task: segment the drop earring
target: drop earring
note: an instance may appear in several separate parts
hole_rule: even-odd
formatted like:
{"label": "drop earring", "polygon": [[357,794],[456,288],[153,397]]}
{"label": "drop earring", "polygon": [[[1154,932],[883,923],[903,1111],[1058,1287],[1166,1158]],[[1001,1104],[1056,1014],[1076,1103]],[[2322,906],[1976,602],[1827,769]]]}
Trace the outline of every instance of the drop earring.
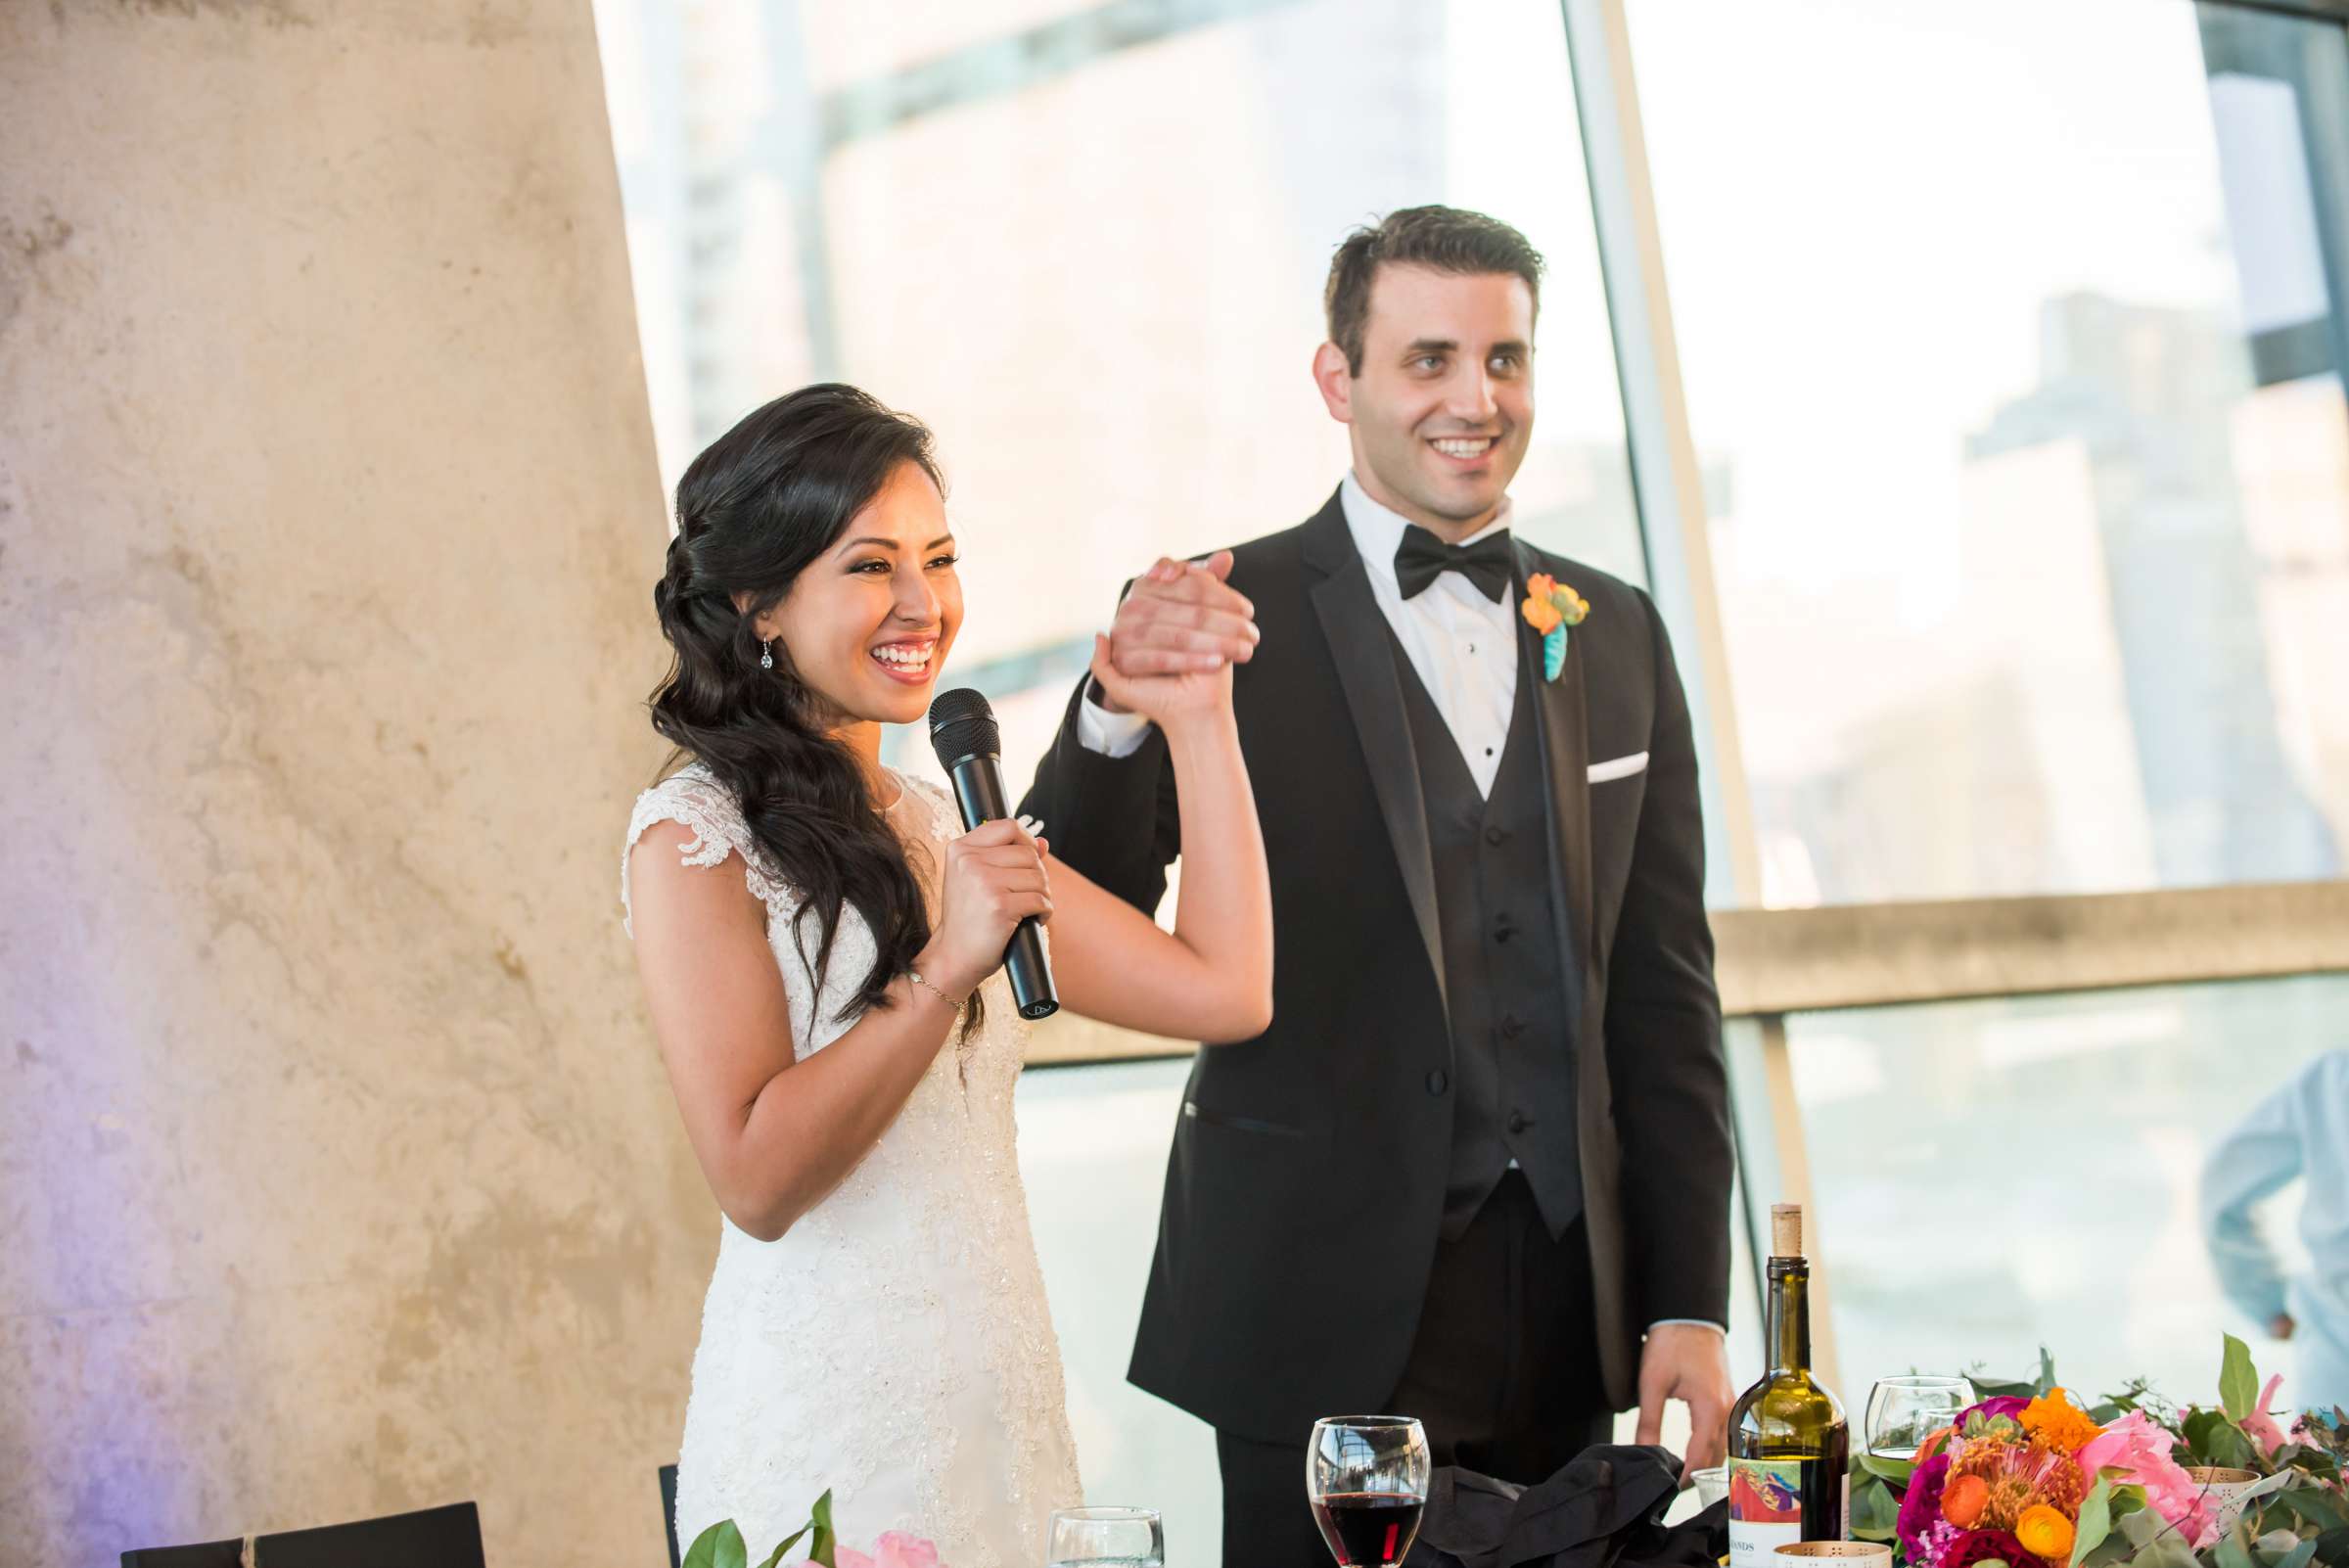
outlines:
{"label": "drop earring", "polygon": [[764,670],[771,670],[774,667],[774,663],[771,653],[771,639],[761,639],[761,651],[760,668]]}

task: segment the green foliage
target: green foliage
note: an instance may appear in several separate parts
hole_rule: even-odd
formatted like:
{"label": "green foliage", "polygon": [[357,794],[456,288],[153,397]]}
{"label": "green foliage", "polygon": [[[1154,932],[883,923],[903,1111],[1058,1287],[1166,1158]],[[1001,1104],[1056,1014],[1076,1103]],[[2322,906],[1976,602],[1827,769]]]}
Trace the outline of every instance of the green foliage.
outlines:
{"label": "green foliage", "polygon": [[813,1539],[810,1549],[810,1559],[824,1568],[836,1568],[835,1557],[837,1544],[832,1517],[832,1494],[828,1488],[814,1504],[810,1514]]}
{"label": "green foliage", "polygon": [[1887,1544],[1896,1538],[1900,1499],[1893,1488],[1880,1473],[1875,1472],[1867,1457],[1863,1455],[1862,1463],[1869,1472],[1852,1478],[1850,1500],[1850,1528],[1855,1539]]}
{"label": "green foliage", "polygon": [[2188,1453],[2187,1462],[2197,1465],[2264,1470],[2258,1445],[2222,1409],[2190,1408],[2179,1424]]}
{"label": "green foliage", "polygon": [[2238,1423],[2252,1414],[2259,1391],[2258,1375],[2247,1344],[2231,1334],[2224,1337],[2224,1353],[2219,1387],[2222,1406],[2229,1417]]}
{"label": "green foliage", "polygon": [[1897,1487],[1905,1489],[1916,1467],[1914,1460],[1890,1458],[1863,1453],[1857,1462],[1863,1470]]}
{"label": "green foliage", "polygon": [[2120,1391],[2106,1394],[2102,1401],[2089,1409],[2091,1419],[2101,1425],[2108,1425],[2130,1413],[2141,1410],[2163,1425],[2176,1427],[2178,1416],[2176,1408],[2142,1376],[2130,1380]]}
{"label": "green foliage", "polygon": [[2201,1568],[2193,1551],[2177,1531],[2151,1509],[2132,1512],[2120,1521],[2120,1532],[2135,1549],[2122,1558],[2139,1568]]}
{"label": "green foliage", "polygon": [[2099,1477],[2083,1502],[2075,1529],[2074,1547],[2069,1560],[2071,1568],[2075,1568],[2109,1536],[2112,1525],[2112,1489],[2108,1480]]}
{"label": "green foliage", "polygon": [[2058,1384],[2050,1353],[2043,1346],[2040,1351],[2040,1361],[2036,1378],[2031,1381],[2015,1381],[1999,1379],[1986,1375],[1977,1362],[1967,1375],[1980,1401],[2001,1398],[2019,1398],[2027,1400],[2044,1396]]}
{"label": "green foliage", "polygon": [[2261,1526],[2312,1532],[2321,1536],[2336,1531],[2349,1531],[2349,1512],[2338,1494],[2328,1492],[2320,1487],[2301,1485],[2278,1492],[2261,1504],[2257,1520]]}
{"label": "green foliage", "polygon": [[[788,1553],[804,1539],[810,1539],[808,1560],[828,1568],[835,1568],[836,1540],[832,1524],[831,1493],[828,1489],[812,1507],[810,1520],[778,1544],[760,1563],[759,1568],[779,1568]],[[682,1568],[749,1568],[747,1548],[738,1527],[729,1519],[713,1525],[700,1534],[682,1559]]]}
{"label": "green foliage", "polygon": [[747,1550],[742,1535],[731,1519],[708,1527],[698,1536],[682,1559],[683,1568],[747,1568]]}
{"label": "green foliage", "polygon": [[760,1568],[779,1568],[788,1552],[804,1538],[807,1535],[810,1527],[803,1526],[800,1530],[785,1538],[761,1563]]}
{"label": "green foliage", "polygon": [[1987,1377],[1978,1368],[1967,1375],[1979,1399],[1986,1401],[1995,1398],[2014,1397],[2028,1399],[2036,1397],[2037,1391],[2032,1383],[2008,1381]]}

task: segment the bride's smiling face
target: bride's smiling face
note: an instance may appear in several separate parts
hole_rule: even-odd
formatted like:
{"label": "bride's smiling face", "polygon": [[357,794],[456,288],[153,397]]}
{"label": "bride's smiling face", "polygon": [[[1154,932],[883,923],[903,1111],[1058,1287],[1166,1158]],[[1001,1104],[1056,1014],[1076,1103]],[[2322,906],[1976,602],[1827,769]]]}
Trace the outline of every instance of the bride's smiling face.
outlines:
{"label": "bride's smiling face", "polygon": [[779,640],[798,678],[832,712],[836,723],[921,721],[964,612],[954,545],[940,489],[918,463],[903,462],[826,552],[798,575],[786,596],[760,620],[760,633]]}

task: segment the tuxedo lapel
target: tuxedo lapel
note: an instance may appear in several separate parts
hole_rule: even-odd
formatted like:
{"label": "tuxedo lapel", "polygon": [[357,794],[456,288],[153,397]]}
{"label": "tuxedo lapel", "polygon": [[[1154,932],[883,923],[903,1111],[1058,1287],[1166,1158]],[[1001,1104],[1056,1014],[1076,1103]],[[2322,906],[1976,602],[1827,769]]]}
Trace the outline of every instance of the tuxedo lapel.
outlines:
{"label": "tuxedo lapel", "polygon": [[1334,497],[1313,523],[1307,559],[1328,575],[1309,591],[1358,733],[1387,835],[1400,870],[1439,993],[1450,1013],[1432,856],[1420,772],[1405,712],[1388,624],[1373,593],[1365,566],[1353,543],[1339,501]]}
{"label": "tuxedo lapel", "polygon": [[[1538,699],[1536,711],[1548,785],[1551,886],[1557,907],[1566,915],[1560,935],[1565,971],[1574,987],[1577,1011],[1589,989],[1589,967],[1594,953],[1592,839],[1589,775],[1589,752],[1584,635],[1578,630],[1569,631],[1567,658],[1557,680],[1543,680],[1541,639],[1520,619],[1521,679],[1535,682]],[[1544,566],[1530,546],[1518,543],[1519,584]]]}

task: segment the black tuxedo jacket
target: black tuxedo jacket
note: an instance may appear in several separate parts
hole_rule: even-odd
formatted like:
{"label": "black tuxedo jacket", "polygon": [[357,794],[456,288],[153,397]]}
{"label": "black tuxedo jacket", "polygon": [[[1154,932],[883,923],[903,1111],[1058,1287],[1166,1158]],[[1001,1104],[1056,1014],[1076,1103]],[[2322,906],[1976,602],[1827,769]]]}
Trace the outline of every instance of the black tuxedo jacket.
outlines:
{"label": "black tuxedo jacket", "polygon": [[[1267,846],[1277,945],[1272,1023],[1259,1038],[1200,1050],[1174,1137],[1156,1255],[1129,1374],[1134,1383],[1241,1437],[1301,1443],[1315,1417],[1375,1409],[1396,1388],[1412,1343],[1437,1243],[1453,1118],[1449,1022],[1425,808],[1387,625],[1335,495],[1305,525],[1238,546],[1230,582],[1254,602],[1263,641],[1234,676],[1234,707]],[[1594,1278],[1597,1356],[1614,1406],[1635,1405],[1639,1339],[1653,1320],[1683,1317],[1727,1323],[1732,1149],[1711,936],[1702,899],[1703,845],[1690,717],[1658,613],[1639,589],[1519,542],[1517,583],[1542,571],[1579,589],[1591,611],[1571,635],[1563,675],[1535,693],[1548,790],[1547,855],[1527,855],[1523,875],[1548,879],[1562,933],[1556,1004],[1574,1025],[1580,1158]],[[1084,749],[1077,732],[1082,682],[1021,810],[1043,818],[1057,855],[1145,911],[1155,908],[1179,845],[1172,767],[1156,730],[1134,756],[1114,760]],[[1589,767],[1642,753],[1648,765],[1593,785]]]}

